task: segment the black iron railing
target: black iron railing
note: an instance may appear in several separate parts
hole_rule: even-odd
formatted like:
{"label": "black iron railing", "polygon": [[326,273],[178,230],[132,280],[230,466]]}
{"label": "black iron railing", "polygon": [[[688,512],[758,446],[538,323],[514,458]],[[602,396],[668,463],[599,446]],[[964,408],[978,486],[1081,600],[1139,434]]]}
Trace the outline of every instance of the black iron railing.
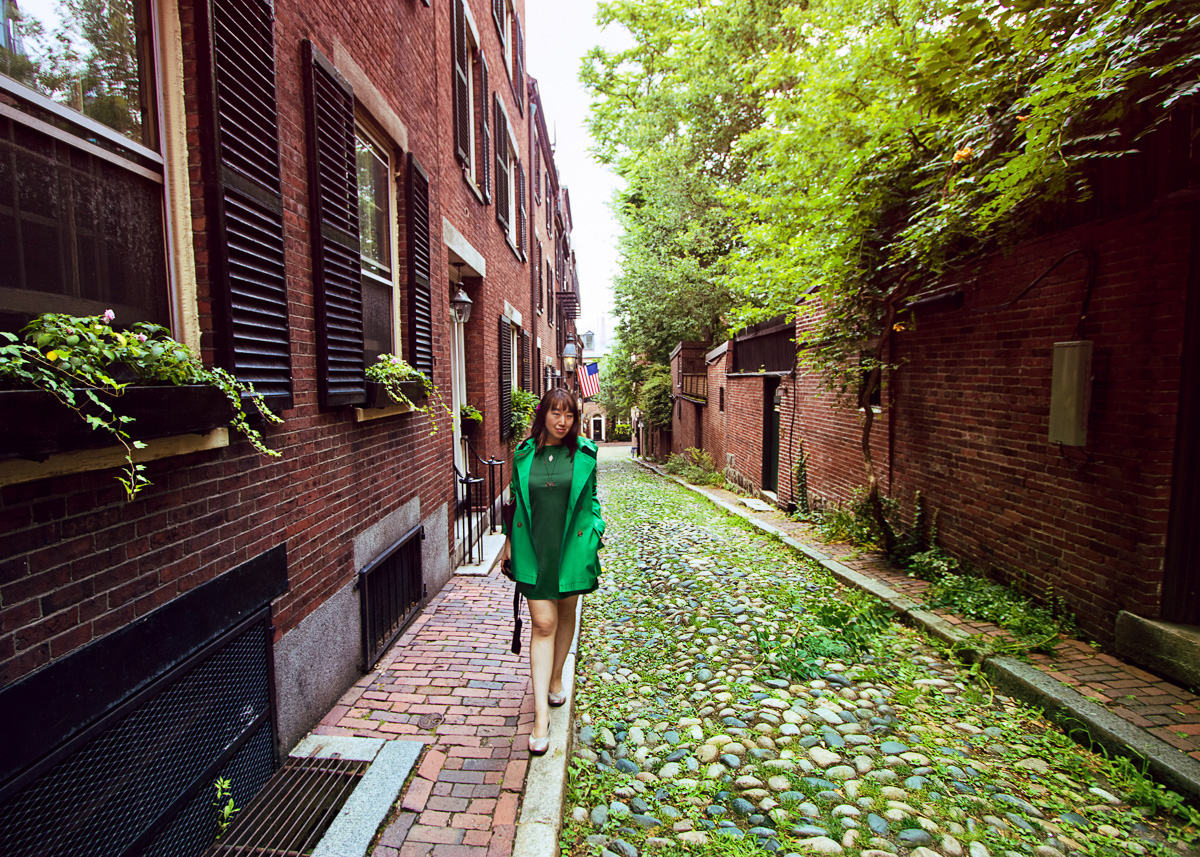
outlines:
{"label": "black iron railing", "polygon": [[475,451],[468,439],[462,438],[466,472],[461,471],[457,466],[453,467],[456,490],[455,515],[455,533],[457,546],[457,563],[476,563],[481,556],[479,543],[486,530],[494,534],[499,526],[499,507],[504,488],[503,475],[504,462],[493,457],[487,460],[482,459]]}
{"label": "black iron railing", "polygon": [[362,629],[363,672],[370,671],[376,662],[416,614],[426,595],[422,569],[421,542],[424,537],[424,526],[417,525],[358,573],[356,584],[360,594],[360,610]]}

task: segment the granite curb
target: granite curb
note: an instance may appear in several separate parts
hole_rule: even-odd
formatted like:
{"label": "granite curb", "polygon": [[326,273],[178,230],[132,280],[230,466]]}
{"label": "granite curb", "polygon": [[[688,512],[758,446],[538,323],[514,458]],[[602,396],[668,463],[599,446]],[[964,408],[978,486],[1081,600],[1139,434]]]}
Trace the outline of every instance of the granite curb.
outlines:
{"label": "granite curb", "polygon": [[1008,656],[985,657],[966,646],[969,636],[945,620],[883,583],[854,570],[822,551],[796,539],[769,523],[758,519],[748,510],[732,504],[645,461],[637,460],[639,465],[688,489],[767,534],[777,537],[791,548],[821,564],[839,581],[871,593],[885,602],[903,619],[942,641],[964,647],[966,660],[979,663],[996,687],[1005,693],[1041,709],[1076,740],[1131,759],[1139,765],[1144,763],[1155,778],[1195,803],[1200,803],[1200,762],[1111,712],[1033,666]]}
{"label": "granite curb", "polygon": [[563,689],[568,699],[563,706],[551,709],[549,738],[551,748],[543,756],[531,756],[522,794],[521,809],[518,819],[511,857],[556,857],[559,852],[559,844],[566,793],[568,770],[574,735],[574,680],[583,598],[577,601],[576,632],[563,671]]}

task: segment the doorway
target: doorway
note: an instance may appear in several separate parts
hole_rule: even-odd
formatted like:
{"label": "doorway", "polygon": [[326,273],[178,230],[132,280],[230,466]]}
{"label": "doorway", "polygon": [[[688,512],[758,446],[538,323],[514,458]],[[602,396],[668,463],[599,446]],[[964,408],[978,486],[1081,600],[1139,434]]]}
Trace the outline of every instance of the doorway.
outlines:
{"label": "doorway", "polygon": [[762,490],[773,492],[777,491],[778,477],[781,391],[779,385],[780,381],[779,377],[769,376],[764,379],[763,447],[763,455]]}
{"label": "doorway", "polygon": [[604,433],[604,417],[597,415],[592,418],[591,437],[594,442],[602,442],[605,440]]}

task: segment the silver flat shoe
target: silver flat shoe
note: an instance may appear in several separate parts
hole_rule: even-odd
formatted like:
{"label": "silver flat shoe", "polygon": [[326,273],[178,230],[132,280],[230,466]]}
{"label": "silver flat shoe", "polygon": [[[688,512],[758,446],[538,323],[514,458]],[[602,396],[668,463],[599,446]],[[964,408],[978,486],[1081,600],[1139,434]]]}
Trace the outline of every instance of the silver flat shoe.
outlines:
{"label": "silver flat shoe", "polygon": [[551,707],[558,707],[564,705],[567,700],[567,695],[565,691],[560,693],[548,692],[548,702]]}
{"label": "silver flat shoe", "polygon": [[542,755],[546,753],[549,747],[549,735],[540,738],[536,738],[530,733],[528,740],[528,748],[531,755]]}

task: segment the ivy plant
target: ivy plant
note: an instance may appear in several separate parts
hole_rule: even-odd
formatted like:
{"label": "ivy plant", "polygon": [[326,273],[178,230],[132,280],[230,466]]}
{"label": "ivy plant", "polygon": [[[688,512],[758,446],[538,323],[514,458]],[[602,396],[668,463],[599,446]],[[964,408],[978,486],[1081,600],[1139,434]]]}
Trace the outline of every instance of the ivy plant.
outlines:
{"label": "ivy plant", "polygon": [[24,327],[21,336],[0,330],[0,386],[12,389],[38,389],[48,393],[96,430],[109,432],[125,451],[125,465],[117,478],[130,500],[151,483],[145,473],[145,465],[134,462],[134,451],[147,445],[134,437],[134,418],[120,413],[119,399],[131,384],[209,385],[223,391],[233,409],[230,426],[243,434],[258,452],[274,458],[281,454],[267,447],[260,431],[249,424],[242,397],[249,398],[267,423],[281,422],[250,384],[242,382],[223,369],[205,367],[188,346],[173,339],[166,327],[146,322],[136,322],[123,331],[114,327],[115,313],[110,309],[99,315],[81,317],[58,313],[43,313]]}

